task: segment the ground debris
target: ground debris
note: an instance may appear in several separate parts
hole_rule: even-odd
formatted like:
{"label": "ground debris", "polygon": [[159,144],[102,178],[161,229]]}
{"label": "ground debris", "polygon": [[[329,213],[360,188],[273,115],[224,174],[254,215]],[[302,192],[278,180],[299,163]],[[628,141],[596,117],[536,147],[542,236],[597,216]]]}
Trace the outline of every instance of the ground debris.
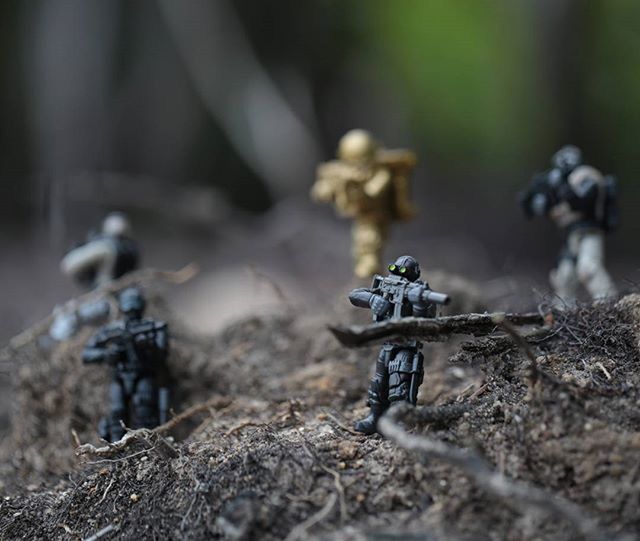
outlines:
{"label": "ground debris", "polygon": [[[554,315],[553,331],[526,337],[526,347],[507,334],[467,339],[462,348],[455,341],[425,345],[426,373],[417,409],[402,408],[400,422],[381,427],[390,437],[365,437],[350,429],[354,420],[366,414],[364,397],[376,353],[373,348],[344,349],[324,331],[324,322],[336,316],[299,313],[255,317],[236,323],[214,337],[195,337],[185,330],[158,304],[157,313],[176,330],[171,365],[177,376],[175,417],[154,431],[129,431],[122,443],[107,446],[94,435],[108,378],[99,371],[84,371],[78,361],[82,337],[45,356],[29,344],[18,352],[21,371],[15,378],[16,409],[11,431],[0,443],[0,538],[90,539],[94,538],[280,540],[288,539],[335,540],[426,539],[430,540],[507,539],[567,541],[577,539],[632,539],[640,527],[637,503],[640,499],[640,295]],[[425,440],[442,444],[443,454],[428,457],[419,451]],[[454,461],[460,452],[481,470],[481,479]],[[402,449],[407,437],[418,452]],[[532,356],[539,377],[531,380]],[[73,444],[72,429],[85,445]]]}

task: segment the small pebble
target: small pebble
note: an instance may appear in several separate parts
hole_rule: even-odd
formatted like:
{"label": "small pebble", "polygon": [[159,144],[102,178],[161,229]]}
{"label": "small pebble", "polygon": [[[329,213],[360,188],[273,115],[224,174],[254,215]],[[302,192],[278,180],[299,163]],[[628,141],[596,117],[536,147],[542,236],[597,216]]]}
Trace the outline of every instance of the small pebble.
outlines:
{"label": "small pebble", "polygon": [[138,502],[140,498],[140,496],[134,493],[130,495],[130,500],[134,503]]}

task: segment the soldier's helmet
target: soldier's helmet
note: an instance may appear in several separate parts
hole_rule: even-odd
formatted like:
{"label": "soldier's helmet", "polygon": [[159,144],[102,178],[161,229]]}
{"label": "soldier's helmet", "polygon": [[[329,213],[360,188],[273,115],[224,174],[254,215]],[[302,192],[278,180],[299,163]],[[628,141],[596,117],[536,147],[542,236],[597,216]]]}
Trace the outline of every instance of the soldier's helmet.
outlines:
{"label": "soldier's helmet", "polygon": [[131,225],[126,215],[120,212],[113,212],[108,214],[104,220],[102,226],[102,231],[104,235],[113,236],[125,236],[130,234],[131,230]]}
{"label": "soldier's helmet", "polygon": [[118,302],[120,311],[127,316],[132,317],[141,317],[146,307],[146,302],[141,292],[138,288],[132,287],[121,292],[118,298]]}
{"label": "soldier's helmet", "polygon": [[582,152],[578,147],[571,145],[565,145],[552,156],[552,165],[565,173],[568,173],[572,171],[577,167],[582,164]]}
{"label": "soldier's helmet", "polygon": [[365,130],[355,129],[348,132],[341,138],[339,142],[337,154],[340,159],[348,162],[361,163],[366,163],[372,161],[375,155],[377,149],[377,145],[371,134]]}
{"label": "soldier's helmet", "polygon": [[416,259],[407,255],[398,257],[395,262],[389,265],[388,269],[392,274],[406,278],[413,282],[419,278],[421,273],[419,264]]}

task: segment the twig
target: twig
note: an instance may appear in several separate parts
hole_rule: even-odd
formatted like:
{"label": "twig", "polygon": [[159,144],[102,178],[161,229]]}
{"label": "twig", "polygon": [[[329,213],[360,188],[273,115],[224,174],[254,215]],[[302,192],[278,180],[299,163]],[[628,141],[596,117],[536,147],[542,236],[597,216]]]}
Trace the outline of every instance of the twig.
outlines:
{"label": "twig", "polygon": [[323,520],[331,511],[336,503],[337,497],[335,493],[331,493],[322,509],[292,529],[285,539],[285,541],[295,541],[299,539],[306,539],[308,530],[316,524]]}
{"label": "twig", "polygon": [[280,285],[272,278],[259,270],[255,265],[252,264],[248,266],[249,273],[250,272],[256,280],[260,280],[268,284],[275,294],[278,299],[285,308],[291,308],[292,306],[286,294]]}
{"label": "twig", "polygon": [[[191,263],[176,271],[165,271],[154,269],[144,269],[130,273],[81,296],[67,302],[67,306],[72,305],[79,305],[100,300],[103,298],[135,284],[152,282],[160,280],[178,285],[182,284],[191,279],[200,271],[196,263]],[[11,350],[17,350],[32,342],[34,339],[48,331],[54,320],[55,315],[51,314],[45,318],[11,339],[7,347]]]}
{"label": "twig", "polygon": [[496,329],[494,318],[499,317],[515,326],[536,325],[544,325],[544,319],[537,313],[515,314],[472,314],[459,315],[436,318],[428,318],[408,317],[395,320],[389,320],[364,326],[352,326],[346,327],[338,326],[329,328],[336,338],[344,345],[348,347],[356,347],[368,345],[384,340],[409,338],[420,339],[428,341],[441,341],[450,335],[457,334],[479,336],[491,335]]}
{"label": "twig", "polygon": [[111,532],[115,530],[116,530],[116,526],[114,524],[110,524],[97,532],[91,536],[84,539],[84,541],[96,541]]}
{"label": "twig", "polygon": [[169,442],[157,433],[150,429],[128,430],[120,440],[102,447],[96,447],[89,443],[78,446],[75,451],[77,457],[94,456],[104,458],[110,458],[116,455],[121,451],[133,444],[138,443],[145,445],[145,449],[128,456],[112,460],[104,460],[92,462],[93,464],[103,462],[114,462],[127,459],[152,450],[156,450],[160,455],[166,458],[173,458],[179,455],[177,452],[169,443]]}
{"label": "twig", "polygon": [[560,497],[556,497],[539,488],[511,480],[492,469],[487,462],[471,450],[459,448],[438,440],[431,439],[423,435],[419,436],[409,434],[396,422],[412,409],[408,404],[398,404],[390,409],[380,420],[378,426],[381,433],[392,440],[399,446],[405,449],[422,452],[428,457],[441,460],[460,469],[473,479],[480,488],[506,501],[512,503],[526,513],[533,507],[566,520],[571,523],[585,539],[602,541],[606,540],[610,541],[614,539],[600,531],[595,522],[582,512],[580,508],[571,502]]}
{"label": "twig", "polygon": [[198,414],[206,411],[211,414],[213,408],[217,409],[228,406],[232,401],[230,398],[217,396],[205,402],[192,406],[183,412],[177,415],[162,425],[155,428],[154,431],[159,434],[163,434],[172,430],[177,426]]}
{"label": "twig", "polygon": [[345,431],[354,435],[360,436],[364,435],[362,433],[358,432],[342,423],[336,416],[329,412],[325,412],[326,416],[330,419],[340,428]]}
{"label": "twig", "polygon": [[111,459],[102,459],[88,462],[87,464],[94,465],[104,463],[115,463],[125,461],[140,455],[153,451],[156,447],[151,447],[122,457]]}
{"label": "twig", "polygon": [[342,484],[340,474],[336,471],[321,464],[321,468],[334,477],[334,485],[338,494],[339,498],[340,508],[340,513],[341,521],[343,522],[347,520],[348,516],[347,508],[345,498],[345,493],[344,488]]}
{"label": "twig", "polygon": [[607,380],[611,380],[611,375],[609,372],[602,363],[603,362],[598,361],[597,363],[596,361],[596,366],[603,372],[607,379]]}
{"label": "twig", "polygon": [[112,477],[112,478],[105,490],[103,494],[101,500],[100,498],[99,504],[101,504],[105,499],[107,494],[113,485],[115,481],[115,477]]}
{"label": "twig", "polygon": [[226,431],[223,436],[228,436],[244,428],[249,426],[258,427],[265,426],[267,423],[262,423],[251,421],[245,421],[239,423]]}

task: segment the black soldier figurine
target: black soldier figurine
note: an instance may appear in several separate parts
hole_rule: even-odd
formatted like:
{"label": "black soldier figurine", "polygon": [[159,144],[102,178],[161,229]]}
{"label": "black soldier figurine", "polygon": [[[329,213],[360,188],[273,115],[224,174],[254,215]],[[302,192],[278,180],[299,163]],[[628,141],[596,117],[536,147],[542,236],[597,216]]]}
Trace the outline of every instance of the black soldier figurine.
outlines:
{"label": "black soldier figurine", "polygon": [[119,440],[124,434],[123,424],[131,428],[152,428],[167,421],[169,409],[168,370],[166,362],[169,344],[168,328],[165,323],[143,317],[146,302],[138,288],[128,288],[119,295],[119,308],[124,318],[102,328],[89,340],[82,354],[83,363],[89,364],[107,362],[113,367],[113,379],[109,387],[110,409],[109,415],[101,420],[99,428],[100,437],[112,442]]}
{"label": "black soldier figurine", "polygon": [[604,175],[596,169],[583,163],[581,150],[574,146],[566,145],[552,156],[552,169],[534,177],[530,187],[521,197],[521,204],[527,217],[544,216],[551,218],[562,231],[565,238],[565,245],[558,262],[557,268],[550,272],[550,280],[561,306],[575,302],[580,283],[585,287],[593,299],[600,299],[616,294],[616,288],[604,265],[604,235],[617,228],[619,220],[617,205],[617,183],[614,177]]}
{"label": "black soldier figurine", "polygon": [[[418,263],[412,256],[402,256],[388,267],[390,274],[386,277],[375,275],[371,288],[359,288],[352,291],[349,296],[349,300],[354,306],[371,309],[377,322],[389,319],[397,319],[410,316],[427,317],[436,317],[437,304],[446,304],[450,301],[447,295],[431,291],[427,283],[420,280],[420,268]],[[355,424],[355,429],[366,434],[372,434],[376,432],[378,420],[391,403],[398,401],[406,401],[414,405],[417,401],[418,389],[422,382],[424,373],[423,364],[422,343],[416,340],[407,340],[400,342],[389,342],[384,344],[377,360],[375,375],[371,381],[368,393],[369,416]]]}
{"label": "black soldier figurine", "polygon": [[62,260],[60,265],[63,273],[73,278],[82,286],[87,289],[92,289],[118,278],[138,268],[139,264],[139,253],[138,246],[130,236],[131,228],[129,221],[123,213],[113,212],[104,219],[101,232],[97,234],[93,232],[89,234],[87,241],[69,251]]}

